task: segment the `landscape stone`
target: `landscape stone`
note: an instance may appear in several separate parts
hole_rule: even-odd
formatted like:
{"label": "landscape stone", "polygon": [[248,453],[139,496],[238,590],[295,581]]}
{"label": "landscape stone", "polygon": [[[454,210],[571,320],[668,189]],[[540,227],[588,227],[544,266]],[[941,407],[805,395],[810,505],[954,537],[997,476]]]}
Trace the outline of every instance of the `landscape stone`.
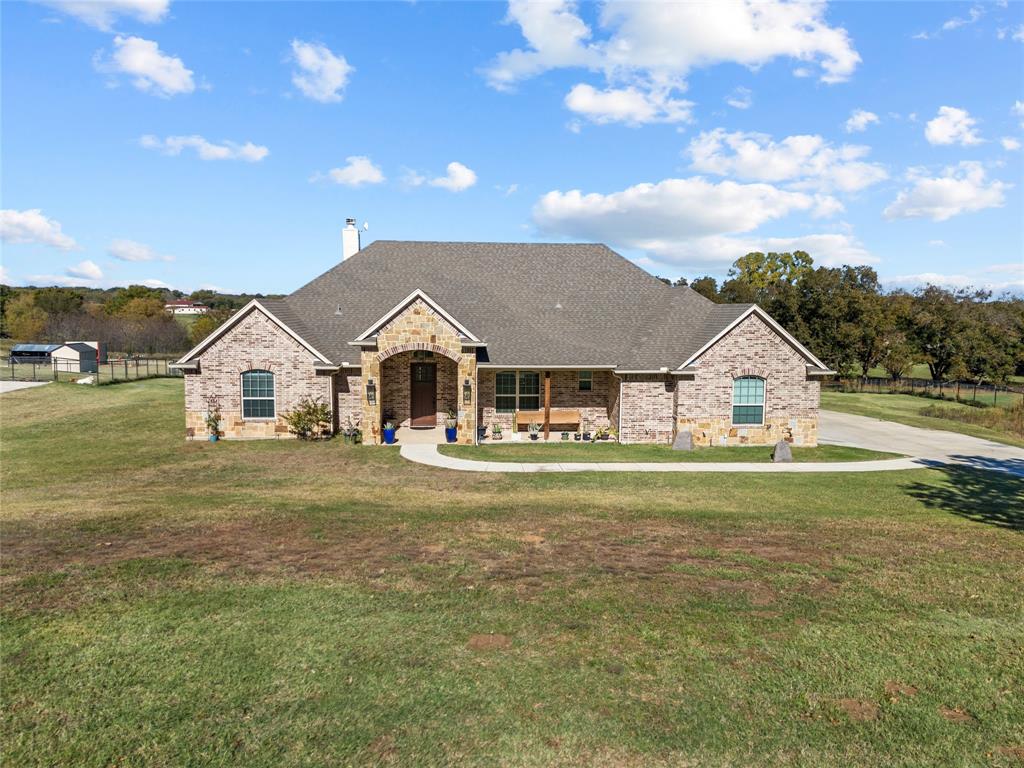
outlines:
{"label": "landscape stone", "polygon": [[772,456],[773,462],[778,463],[787,463],[793,461],[791,449],[789,443],[783,440],[779,440],[775,445]]}
{"label": "landscape stone", "polygon": [[690,451],[694,450],[694,446],[693,435],[691,431],[682,431],[677,434],[672,446],[673,450],[686,451]]}

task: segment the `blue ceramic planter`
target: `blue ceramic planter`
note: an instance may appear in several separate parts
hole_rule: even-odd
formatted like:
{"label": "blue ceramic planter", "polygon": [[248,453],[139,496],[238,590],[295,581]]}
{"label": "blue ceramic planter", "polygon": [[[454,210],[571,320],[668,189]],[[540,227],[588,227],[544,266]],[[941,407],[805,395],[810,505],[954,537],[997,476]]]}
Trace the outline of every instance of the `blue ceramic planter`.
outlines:
{"label": "blue ceramic planter", "polygon": [[210,434],[212,435],[209,435],[209,441],[212,442],[217,442],[218,440],[218,435],[214,434]]}
{"label": "blue ceramic planter", "polygon": [[449,443],[455,443],[457,439],[457,427],[450,428],[446,427],[445,432],[446,441]]}
{"label": "blue ceramic planter", "polygon": [[392,445],[395,443],[396,435],[396,429],[383,429],[383,435],[384,443],[388,445]]}

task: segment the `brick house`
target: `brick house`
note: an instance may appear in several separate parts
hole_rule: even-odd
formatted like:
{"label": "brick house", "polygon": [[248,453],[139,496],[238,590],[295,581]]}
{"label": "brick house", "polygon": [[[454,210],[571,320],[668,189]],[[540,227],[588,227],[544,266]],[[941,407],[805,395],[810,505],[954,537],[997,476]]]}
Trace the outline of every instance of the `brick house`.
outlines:
{"label": "brick house", "polygon": [[338,265],[283,299],[254,299],[176,363],[185,376],[186,427],[202,436],[210,397],[220,402],[224,438],[287,437],[283,416],[305,396],[318,397],[331,405],[334,428],[360,425],[366,443],[381,443],[383,422],[394,421],[400,430],[439,429],[449,411],[457,413],[459,442],[471,444],[500,424],[508,437],[535,421],[547,431],[613,429],[624,443],[666,443],[686,429],[699,445],[770,444],[782,439],[801,445],[816,445],[820,378],[832,371],[756,305],[717,305],[686,287],[669,287],[604,245],[377,241],[361,250],[352,220],[342,235],[345,257]]}

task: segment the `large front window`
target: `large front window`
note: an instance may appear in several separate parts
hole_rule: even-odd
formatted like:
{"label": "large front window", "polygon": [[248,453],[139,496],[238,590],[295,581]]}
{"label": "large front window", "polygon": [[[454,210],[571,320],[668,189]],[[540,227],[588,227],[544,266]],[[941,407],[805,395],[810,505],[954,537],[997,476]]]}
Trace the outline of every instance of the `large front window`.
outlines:
{"label": "large front window", "polygon": [[242,373],[242,418],[275,418],[274,376],[271,372],[263,370],[251,370]]}
{"label": "large front window", "polygon": [[761,378],[748,376],[735,379],[733,389],[733,425],[761,425],[764,421],[765,387],[765,380]]}
{"label": "large front window", "polygon": [[496,411],[500,413],[511,413],[517,410],[540,410],[540,376],[538,372],[532,371],[502,371],[495,374],[495,403]]}

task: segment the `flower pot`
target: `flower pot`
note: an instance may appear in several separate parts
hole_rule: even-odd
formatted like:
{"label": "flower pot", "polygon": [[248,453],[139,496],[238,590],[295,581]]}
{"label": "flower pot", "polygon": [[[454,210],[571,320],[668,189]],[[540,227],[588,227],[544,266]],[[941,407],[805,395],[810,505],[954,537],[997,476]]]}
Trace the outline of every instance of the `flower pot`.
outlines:
{"label": "flower pot", "polygon": [[538,433],[530,433],[530,439],[536,441],[539,437]]}
{"label": "flower pot", "polygon": [[582,436],[582,439],[586,441],[590,441],[591,437],[590,432],[584,432]]}
{"label": "flower pot", "polygon": [[457,427],[445,427],[445,434],[446,442],[451,443],[455,443],[457,439]]}
{"label": "flower pot", "polygon": [[477,427],[477,433],[478,441],[483,441],[486,437],[486,427]]}
{"label": "flower pot", "polygon": [[503,434],[501,433],[492,433],[491,439],[495,441],[499,441],[502,440]]}
{"label": "flower pot", "polygon": [[218,440],[218,435],[216,434],[210,434],[209,437],[209,442],[217,442]]}
{"label": "flower pot", "polygon": [[579,432],[575,433],[574,434],[574,440],[577,441],[581,441],[581,433],[577,433]]}
{"label": "flower pot", "polygon": [[383,439],[385,444],[389,445],[393,445],[396,440],[396,428],[389,429],[385,428],[383,431]]}
{"label": "flower pot", "polygon": [[570,440],[569,439],[569,433],[567,432],[562,432],[561,435],[561,440],[566,441]]}

